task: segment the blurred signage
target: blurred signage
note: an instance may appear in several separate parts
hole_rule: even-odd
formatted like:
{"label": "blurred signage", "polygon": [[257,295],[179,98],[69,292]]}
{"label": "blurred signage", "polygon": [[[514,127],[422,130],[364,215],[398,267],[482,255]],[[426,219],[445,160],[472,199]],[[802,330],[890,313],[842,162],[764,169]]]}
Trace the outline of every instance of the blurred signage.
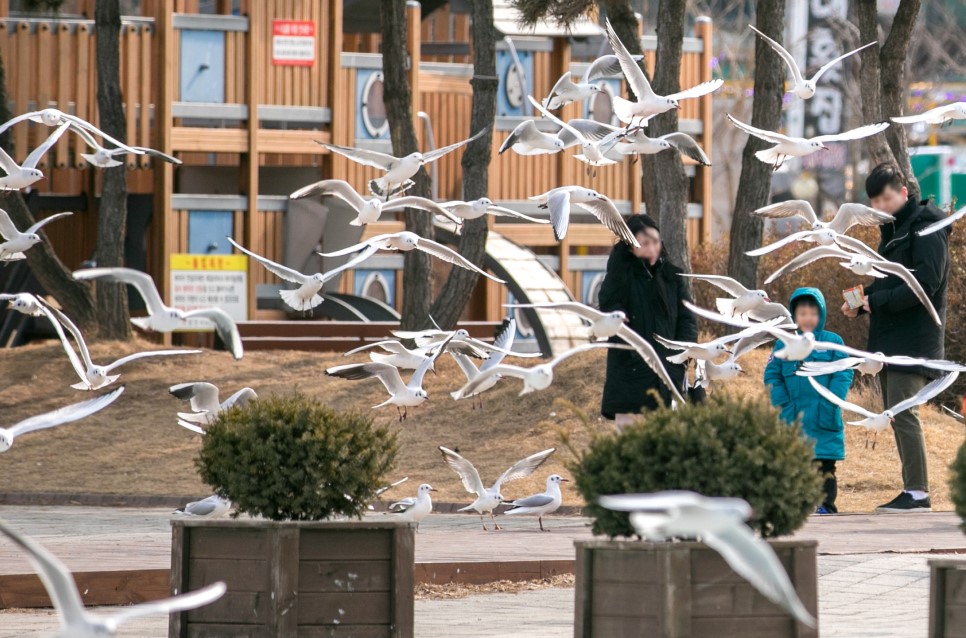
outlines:
{"label": "blurred signage", "polygon": [[[219,307],[236,321],[246,321],[248,317],[248,270],[247,255],[170,254],[170,283],[171,305],[182,310],[191,310],[210,307]],[[187,330],[212,330],[214,326],[205,320],[189,320]]]}
{"label": "blurred signage", "polygon": [[314,65],[316,53],[316,29],[314,21],[281,20],[273,20],[272,27],[272,64],[278,66],[310,66]]}

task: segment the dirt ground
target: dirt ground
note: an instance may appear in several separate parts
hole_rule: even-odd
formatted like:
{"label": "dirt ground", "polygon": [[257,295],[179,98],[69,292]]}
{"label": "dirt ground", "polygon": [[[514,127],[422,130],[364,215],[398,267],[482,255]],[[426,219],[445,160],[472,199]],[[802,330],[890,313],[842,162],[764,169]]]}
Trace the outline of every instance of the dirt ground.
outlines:
{"label": "dirt ground", "polygon": [[[298,390],[338,408],[363,408],[383,401],[384,391],[378,380],[350,381],[324,376],[325,367],[364,359],[363,355],[350,360],[338,354],[250,351],[237,363],[227,353],[206,351],[202,354],[137,361],[120,369],[126,393],[111,407],[83,421],[17,439],[13,449],[0,456],[3,491],[136,494],[151,495],[199,495],[211,492],[199,479],[193,463],[200,437],[176,425],[176,412],[187,407],[166,392],[170,384],[207,380],[219,386],[225,396],[244,386],[252,386],[261,396]],[[456,448],[479,468],[486,483],[519,458],[551,446],[559,451],[534,477],[509,484],[502,492],[511,499],[542,490],[546,475],[556,472],[566,475],[567,452],[560,446],[560,431],[569,433],[576,442],[588,438],[587,427],[559,397],[587,413],[591,428],[609,429],[609,424],[598,416],[605,353],[592,352],[570,359],[559,367],[551,389],[517,398],[521,383],[507,379],[485,394],[484,410],[474,409],[469,401],[453,402],[447,394],[459,387],[461,377],[452,359],[443,357],[425,383],[431,400],[409,413],[409,420],[397,425],[395,408],[383,408],[375,416],[399,428],[400,452],[394,478],[409,476],[411,481],[387,496],[408,496],[421,481],[437,487],[441,501],[471,502],[455,473],[442,463],[437,445]],[[4,425],[88,397],[68,387],[75,379],[60,344],[48,342],[0,352],[0,404]],[[839,472],[840,510],[867,511],[892,498],[901,487],[898,457],[891,432],[881,432],[875,449],[865,447],[865,431],[851,428],[847,432],[847,457]],[[948,466],[965,437],[963,425],[929,406],[921,411],[924,420],[934,509],[952,510],[948,497]],[[767,354],[762,350],[740,360],[748,375],[718,390],[746,395],[763,392],[761,373]],[[115,358],[138,349],[158,348],[152,343],[137,341],[129,343],[98,343],[91,348],[95,361]],[[878,400],[870,390],[854,390],[851,398],[869,406]],[[564,489],[566,504],[580,504],[572,489]]]}

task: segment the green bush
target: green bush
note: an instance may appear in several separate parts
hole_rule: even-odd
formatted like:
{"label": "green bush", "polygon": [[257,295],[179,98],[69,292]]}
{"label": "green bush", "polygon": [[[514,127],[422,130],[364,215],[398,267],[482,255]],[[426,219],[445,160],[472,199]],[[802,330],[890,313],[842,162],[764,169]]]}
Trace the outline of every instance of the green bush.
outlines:
{"label": "green bush", "polygon": [[396,436],[384,427],[375,427],[371,417],[357,412],[336,412],[316,400],[296,394],[291,396],[260,399],[222,413],[208,428],[196,464],[203,480],[221,496],[235,502],[239,511],[275,520],[320,520],[338,515],[360,516],[393,465],[397,451]]}
{"label": "green bush", "polygon": [[594,519],[593,532],[611,537],[635,535],[627,514],[603,509],[595,503],[601,494],[647,493],[665,490],[691,490],[707,496],[729,496],[747,499],[755,513],[755,520],[749,522],[765,536],[789,535],[802,525],[821,499],[821,480],[812,460],[813,451],[798,427],[781,422],[778,411],[763,400],[738,400],[715,394],[704,404],[688,404],[676,410],[665,408],[646,413],[618,435],[597,435],[571,465],[576,487],[587,504],[586,512]]}
{"label": "green bush", "polygon": [[959,449],[957,454],[952,464],[950,465],[951,473],[949,481],[950,493],[950,498],[955,507],[955,511],[963,521],[961,527],[966,533],[966,442]]}

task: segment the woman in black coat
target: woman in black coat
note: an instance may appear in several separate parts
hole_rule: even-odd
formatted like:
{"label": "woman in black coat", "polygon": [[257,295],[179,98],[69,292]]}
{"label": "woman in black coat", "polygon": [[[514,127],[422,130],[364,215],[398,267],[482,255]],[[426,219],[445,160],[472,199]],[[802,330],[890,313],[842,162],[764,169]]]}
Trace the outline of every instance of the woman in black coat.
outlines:
{"label": "woman in black coat", "polygon": [[[686,278],[679,276],[683,271],[668,261],[657,224],[648,215],[640,214],[629,217],[626,224],[638,240],[641,248],[634,248],[622,242],[615,245],[608,260],[606,275],[599,293],[598,306],[604,312],[620,310],[627,314],[627,324],[652,345],[664,361],[666,369],[677,386],[682,387],[686,370],[685,365],[668,363],[665,358],[672,353],[654,340],[654,333],[671,340],[697,341],[697,325],[695,315],[682,304],[683,299],[690,301]],[[670,392],[634,350],[609,349],[601,409],[603,417],[614,420],[617,427],[623,427],[644,409],[654,409],[659,405],[650,390],[656,391],[664,404],[670,405]]]}

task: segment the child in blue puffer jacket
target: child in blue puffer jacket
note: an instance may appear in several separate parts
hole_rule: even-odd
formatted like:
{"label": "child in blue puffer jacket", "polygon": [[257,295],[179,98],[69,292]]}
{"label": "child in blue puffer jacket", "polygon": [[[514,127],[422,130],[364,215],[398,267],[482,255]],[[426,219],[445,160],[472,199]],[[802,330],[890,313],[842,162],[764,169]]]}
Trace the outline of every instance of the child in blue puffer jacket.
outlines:
{"label": "child in blue puffer jacket", "polygon": [[[824,499],[818,513],[837,513],[835,503],[837,488],[835,473],[836,462],[844,459],[845,452],[843,423],[840,408],[822,397],[810,385],[807,378],[796,374],[802,361],[785,361],[774,356],[774,352],[784,347],[777,340],[764,372],[764,383],[769,389],[772,404],[781,409],[781,418],[790,424],[800,417],[803,431],[815,444],[815,463],[825,480],[823,485]],[[789,298],[789,309],[800,333],[812,332],[817,341],[844,344],[839,334],[825,330],[826,308],[823,294],[818,288],[806,287],[797,289]],[[837,396],[845,398],[854,376],[851,369],[813,378],[827,387]],[[844,353],[828,350],[816,350],[803,361],[827,362],[846,357]]]}

